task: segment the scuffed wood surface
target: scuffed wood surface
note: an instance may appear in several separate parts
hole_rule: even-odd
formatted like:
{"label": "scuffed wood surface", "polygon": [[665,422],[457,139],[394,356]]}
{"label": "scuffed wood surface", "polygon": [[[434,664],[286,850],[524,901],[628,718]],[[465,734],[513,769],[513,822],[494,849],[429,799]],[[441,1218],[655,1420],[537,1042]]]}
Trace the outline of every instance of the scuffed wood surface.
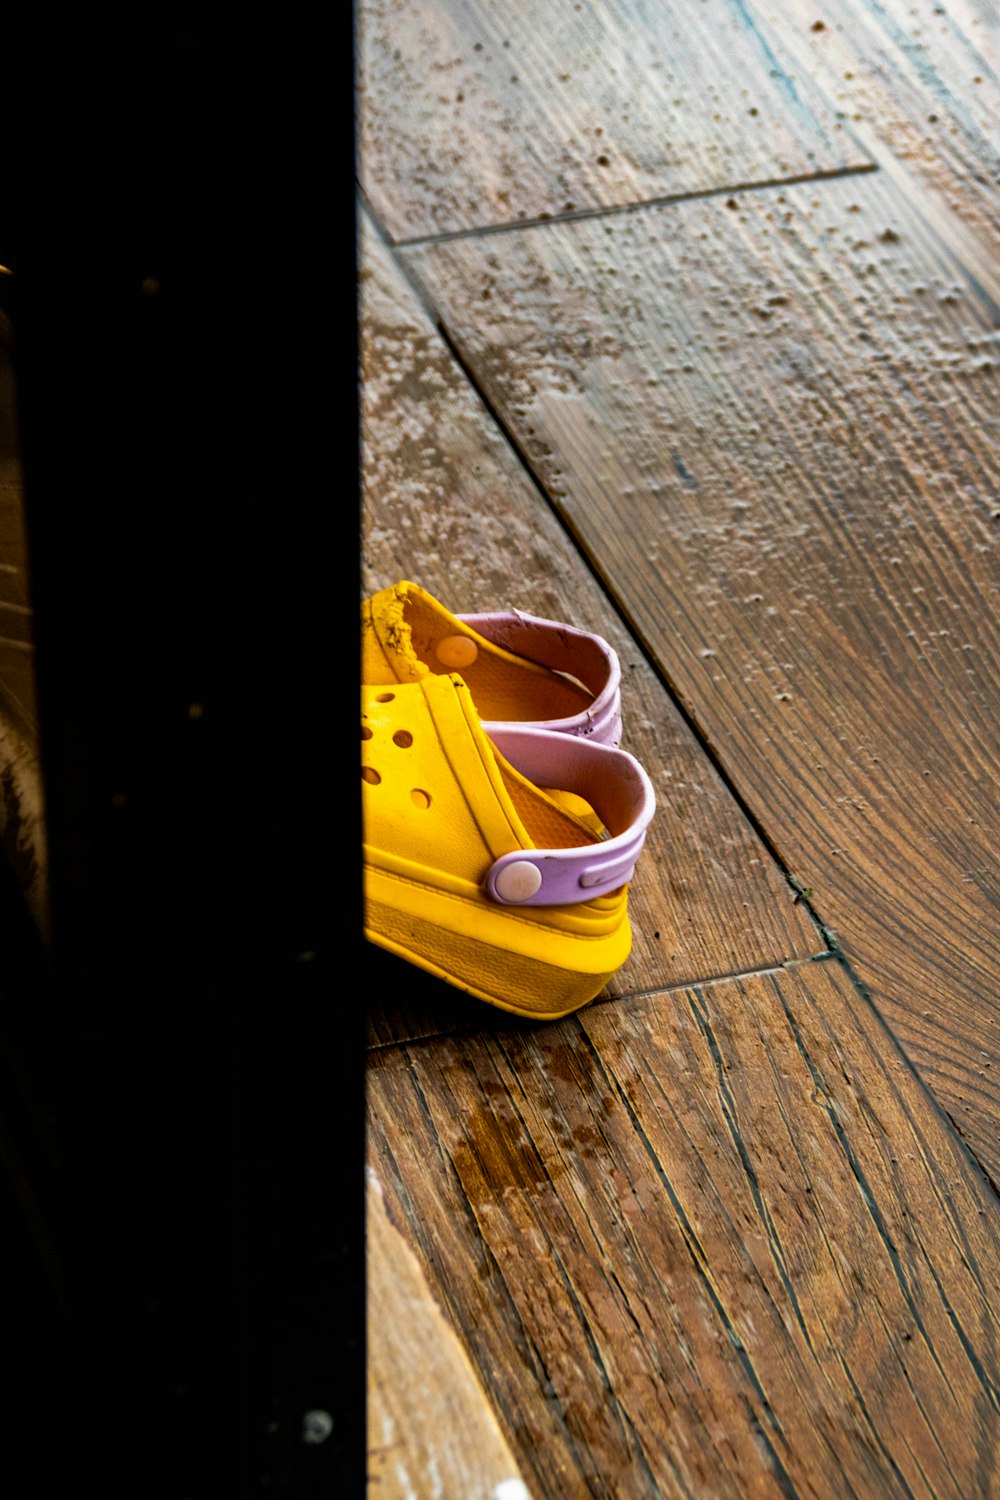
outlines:
{"label": "scuffed wood surface", "polygon": [[995,1197],[910,1070],[876,1013],[860,997],[836,960],[592,1009],[553,1026],[389,1048],[373,1055],[369,1069],[370,1153],[391,1217],[412,1244],[491,1398],[534,1500],[587,1496],[796,1496],[981,1500],[996,1494],[1000,1445],[996,1296],[1000,1267]]}
{"label": "scuffed wood surface", "polygon": [[[491,421],[455,360],[374,234],[363,233],[362,324],[362,449],[364,516],[364,585],[368,594],[402,578],[413,578],[458,613],[511,606],[599,631],[613,643],[622,661],[625,745],[643,761],[656,787],[659,808],[629,895],[634,934],[633,955],[607,988],[615,996],[719,974],[738,972],[816,953],[825,946],[821,935],[704,754],[562,530]],[[481,1022],[487,1008],[384,955],[372,956],[368,986],[373,1041],[381,1042]]]}
{"label": "scuffed wood surface", "polygon": [[498,1489],[502,1500],[529,1500],[514,1459],[458,1340],[437,1306],[409,1246],[387,1220],[378,1181],[370,1173],[366,1192],[367,1300],[368,1345],[367,1394],[368,1493],[376,1500],[419,1500],[430,1496],[459,1497],[463,1500],[496,1500]]}
{"label": "scuffed wood surface", "polygon": [[669,7],[647,0],[540,0],[514,6],[494,0],[442,0],[431,6],[411,0],[367,0],[359,11],[359,142],[364,188],[392,237],[398,240],[646,200],[661,196],[868,164],[867,152],[848,137],[834,111],[805,76],[792,85],[749,8],[737,0]]}
{"label": "scuffed wood surface", "polygon": [[931,212],[954,214],[981,232],[986,253],[993,253],[1000,224],[1000,10],[992,0],[837,0],[822,4],[819,29],[810,10],[793,0],[751,0],[750,9],[790,77],[807,80],[829,100],[837,118],[861,148],[890,170],[896,162],[912,174],[934,205]]}
{"label": "scuffed wood surface", "polygon": [[998,633],[997,515],[998,311],[988,289],[997,270],[970,233],[961,259],[882,174],[645,210],[611,220],[558,225],[506,235],[500,260],[493,242],[455,241],[405,255],[476,377],[635,629],[681,697],[824,923],[834,932],[913,1060],[993,1176],[1000,1180],[1000,946],[997,927]]}

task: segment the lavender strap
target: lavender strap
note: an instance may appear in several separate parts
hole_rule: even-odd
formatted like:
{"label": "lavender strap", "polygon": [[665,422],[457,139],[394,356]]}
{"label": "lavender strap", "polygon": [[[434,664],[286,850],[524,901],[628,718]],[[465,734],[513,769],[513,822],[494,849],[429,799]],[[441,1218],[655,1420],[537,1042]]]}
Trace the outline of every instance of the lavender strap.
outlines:
{"label": "lavender strap", "polygon": [[612,892],[631,878],[655,809],[655,793],[646,772],[632,756],[621,749],[536,728],[507,728],[490,732],[490,737],[504,758],[537,786],[557,787],[587,799],[610,833],[611,838],[578,848],[517,850],[502,856],[492,865],[485,882],[486,892],[500,904],[532,906],[578,904]]}
{"label": "lavender strap", "polygon": [[[537,664],[573,676],[594,695],[592,704],[579,714],[565,719],[545,721],[539,726],[617,746],[621,738],[620,686],[621,674],[619,660],[613,648],[599,636],[562,623],[532,616],[517,610],[502,612],[456,616],[462,622],[494,644]],[[489,734],[502,726],[484,721],[484,727]]]}

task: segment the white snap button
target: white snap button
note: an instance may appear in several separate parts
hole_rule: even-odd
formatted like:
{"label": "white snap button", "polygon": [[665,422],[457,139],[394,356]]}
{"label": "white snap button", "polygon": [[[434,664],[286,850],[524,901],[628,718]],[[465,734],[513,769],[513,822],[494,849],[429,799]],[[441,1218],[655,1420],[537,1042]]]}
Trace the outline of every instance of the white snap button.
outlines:
{"label": "white snap button", "polygon": [[515,861],[503,868],[498,874],[494,883],[495,889],[502,900],[511,904],[516,904],[530,899],[539,889],[542,883],[541,871],[530,861]]}
{"label": "white snap button", "polygon": [[435,645],[435,653],[439,661],[448,668],[466,668],[475,662],[479,654],[477,644],[467,637],[457,635],[444,638]]}

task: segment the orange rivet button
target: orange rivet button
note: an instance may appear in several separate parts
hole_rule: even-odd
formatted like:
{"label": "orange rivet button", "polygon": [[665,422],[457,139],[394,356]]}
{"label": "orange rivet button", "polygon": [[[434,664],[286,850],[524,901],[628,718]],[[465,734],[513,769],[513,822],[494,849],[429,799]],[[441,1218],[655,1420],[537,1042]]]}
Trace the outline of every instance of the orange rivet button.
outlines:
{"label": "orange rivet button", "polygon": [[478,655],[478,647],[474,641],[464,636],[451,636],[443,639],[436,644],[435,653],[441,664],[449,668],[460,668],[467,667],[474,663]]}

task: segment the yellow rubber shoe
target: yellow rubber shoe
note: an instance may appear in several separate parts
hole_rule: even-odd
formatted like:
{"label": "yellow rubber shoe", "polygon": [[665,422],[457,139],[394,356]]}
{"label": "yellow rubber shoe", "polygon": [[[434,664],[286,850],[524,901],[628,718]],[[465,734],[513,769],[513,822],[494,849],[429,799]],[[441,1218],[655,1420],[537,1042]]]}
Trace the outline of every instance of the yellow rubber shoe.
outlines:
{"label": "yellow rubber shoe", "polygon": [[616,653],[601,636],[515,610],[479,615],[453,615],[417,584],[404,581],[383,590],[362,604],[362,682],[371,686],[419,681],[428,674],[460,673],[471,691],[480,717],[488,731],[506,724],[523,724],[617,745],[621,738],[620,667]]}
{"label": "yellow rubber shoe", "polygon": [[[459,675],[427,673],[414,683],[365,686],[362,693],[365,932],[371,941],[488,1003],[523,1016],[554,1020],[593,1000],[628,956],[632,938],[627,913],[627,888],[654,809],[653,789],[638,762],[620,749],[538,728],[513,727],[486,735],[468,686]],[[566,810],[545,787],[572,794],[588,815],[581,818]],[[595,818],[605,835],[594,841]]]}

